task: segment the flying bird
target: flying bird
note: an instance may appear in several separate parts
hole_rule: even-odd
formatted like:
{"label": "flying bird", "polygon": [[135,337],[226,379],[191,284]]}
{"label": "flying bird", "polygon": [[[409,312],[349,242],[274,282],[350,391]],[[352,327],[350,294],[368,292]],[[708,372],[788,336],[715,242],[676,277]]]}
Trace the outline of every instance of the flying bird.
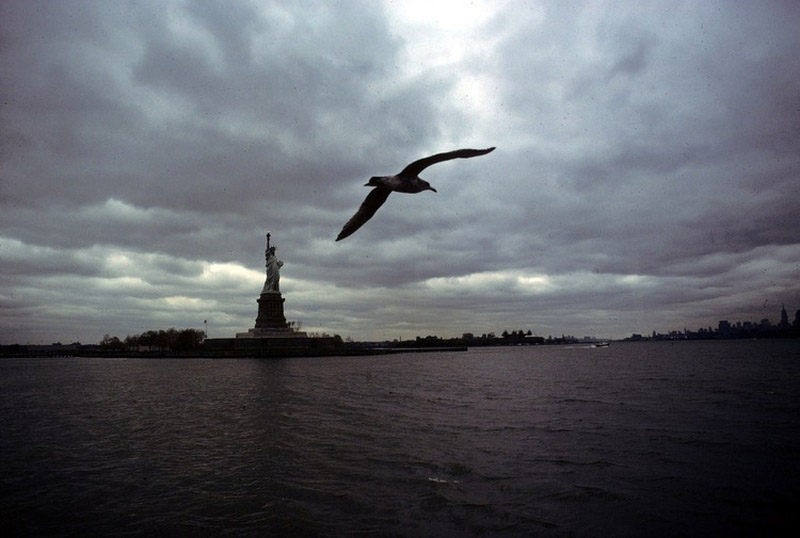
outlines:
{"label": "flying bird", "polygon": [[393,191],[412,194],[428,190],[438,192],[429,183],[419,177],[419,173],[433,164],[458,158],[469,158],[484,155],[493,151],[495,147],[484,149],[461,149],[437,154],[415,161],[408,165],[398,174],[391,176],[373,176],[364,186],[375,187],[367,196],[353,217],[348,220],[337,237],[336,242],[351,235],[370,219]]}

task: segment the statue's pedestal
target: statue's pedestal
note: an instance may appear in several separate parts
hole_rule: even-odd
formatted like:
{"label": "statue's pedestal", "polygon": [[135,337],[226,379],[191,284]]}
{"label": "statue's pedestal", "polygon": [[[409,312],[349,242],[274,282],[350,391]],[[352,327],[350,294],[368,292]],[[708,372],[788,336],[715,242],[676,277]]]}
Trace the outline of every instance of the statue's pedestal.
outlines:
{"label": "statue's pedestal", "polygon": [[307,338],[307,333],[299,331],[289,327],[281,329],[264,329],[254,328],[250,329],[246,332],[236,333],[236,338]]}
{"label": "statue's pedestal", "polygon": [[259,306],[256,320],[255,329],[287,329],[288,325],[285,318],[283,307],[284,299],[279,291],[269,291],[262,293],[257,301]]}
{"label": "statue's pedestal", "polygon": [[279,291],[268,291],[262,293],[257,301],[259,306],[256,320],[255,327],[245,332],[236,334],[236,338],[303,338],[308,337],[306,333],[298,331],[288,325],[283,310],[283,304],[285,300]]}
{"label": "statue's pedestal", "polygon": [[298,330],[286,321],[283,310],[284,300],[279,292],[271,291],[262,293],[257,301],[259,305],[258,315],[256,319],[256,326],[245,332],[237,333],[235,338],[207,339],[204,344],[205,349],[212,357],[278,357],[335,355],[341,348],[341,340],[334,337],[309,337],[307,333]]}

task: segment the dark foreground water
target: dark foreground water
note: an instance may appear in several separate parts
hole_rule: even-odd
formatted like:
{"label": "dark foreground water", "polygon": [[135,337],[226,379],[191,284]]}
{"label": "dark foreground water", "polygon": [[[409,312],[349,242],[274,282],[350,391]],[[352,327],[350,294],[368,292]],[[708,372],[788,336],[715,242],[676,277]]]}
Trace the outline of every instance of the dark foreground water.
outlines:
{"label": "dark foreground water", "polygon": [[585,347],[476,348],[465,353],[413,354],[376,357],[269,360],[0,359],[0,528],[4,536],[155,536],[747,536],[794,535],[800,514],[800,341],[613,344],[604,350]]}

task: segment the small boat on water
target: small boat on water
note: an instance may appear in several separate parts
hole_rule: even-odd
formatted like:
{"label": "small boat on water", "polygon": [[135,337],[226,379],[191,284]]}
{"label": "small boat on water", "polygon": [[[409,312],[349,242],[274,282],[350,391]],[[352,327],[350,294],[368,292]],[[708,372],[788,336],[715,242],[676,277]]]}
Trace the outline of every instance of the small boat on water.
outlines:
{"label": "small boat on water", "polygon": [[598,348],[602,348],[609,347],[609,342],[600,342],[599,343],[595,343],[592,347]]}

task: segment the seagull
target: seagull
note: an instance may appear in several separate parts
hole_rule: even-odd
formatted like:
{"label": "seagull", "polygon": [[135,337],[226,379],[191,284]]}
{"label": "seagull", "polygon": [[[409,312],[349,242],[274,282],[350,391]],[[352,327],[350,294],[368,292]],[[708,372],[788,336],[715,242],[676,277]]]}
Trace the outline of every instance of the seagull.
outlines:
{"label": "seagull", "polygon": [[355,214],[343,227],[335,241],[341,240],[351,235],[370,219],[393,191],[412,194],[428,190],[438,192],[428,183],[417,175],[426,168],[437,163],[458,158],[469,158],[484,155],[493,151],[495,147],[484,149],[460,149],[448,152],[440,153],[415,161],[405,167],[399,174],[391,176],[373,176],[364,186],[375,187],[367,196]]}

